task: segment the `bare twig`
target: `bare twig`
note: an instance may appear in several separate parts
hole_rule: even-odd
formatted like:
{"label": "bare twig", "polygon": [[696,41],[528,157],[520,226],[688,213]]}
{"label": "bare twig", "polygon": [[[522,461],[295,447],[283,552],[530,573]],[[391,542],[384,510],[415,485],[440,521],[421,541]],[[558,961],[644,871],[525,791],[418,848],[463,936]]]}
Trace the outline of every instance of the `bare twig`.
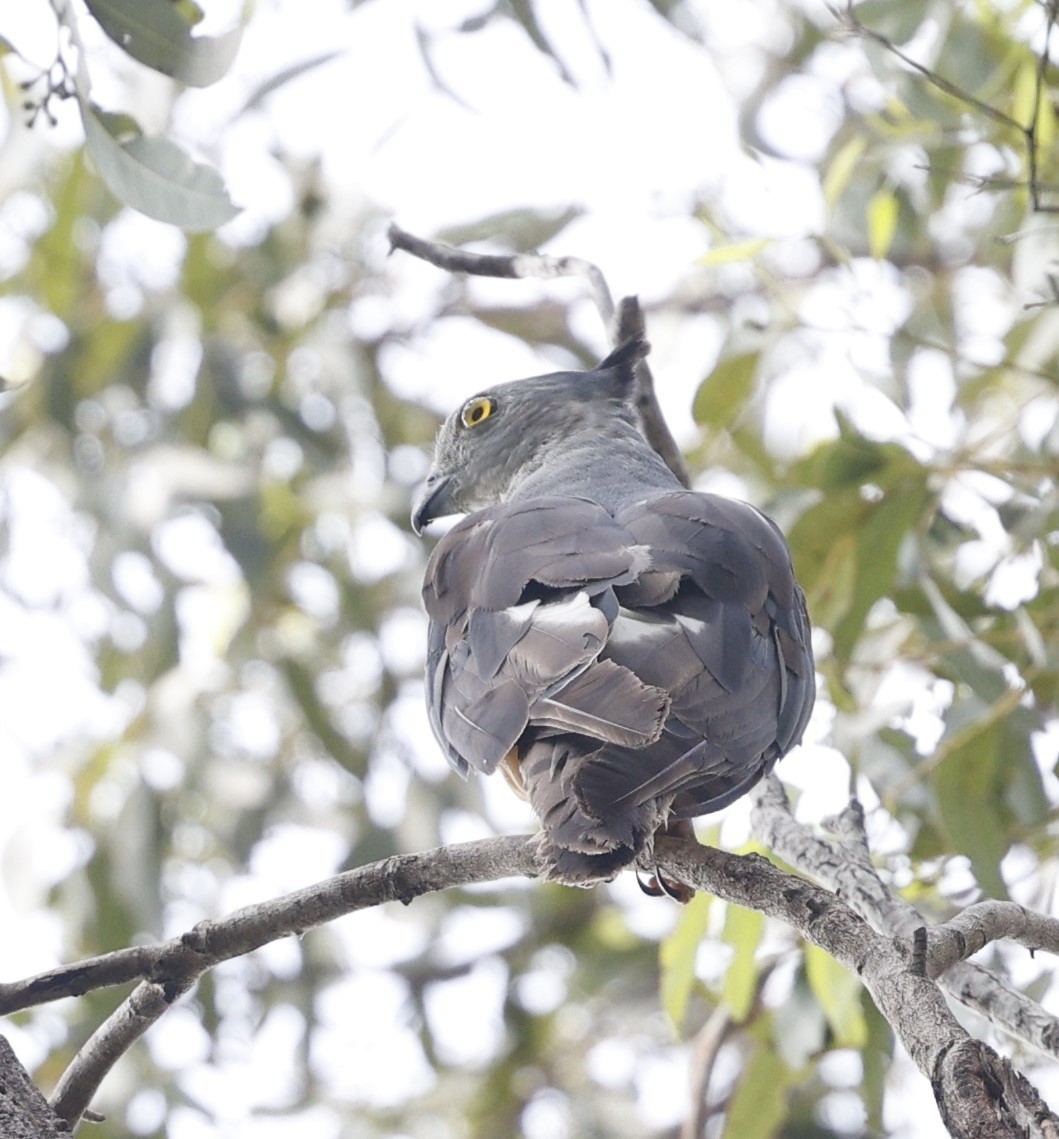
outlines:
{"label": "bare twig", "polygon": [[392,249],[400,249],[451,273],[502,278],[529,279],[552,279],[567,276],[581,277],[588,283],[594,301],[609,332],[614,319],[615,307],[605,278],[596,264],[577,257],[554,257],[538,253],[520,253],[503,255],[474,253],[441,243],[428,241],[405,231],[395,224],[391,224],[387,235]]}
{"label": "bare twig", "polygon": [[1059,13],[1057,0],[1048,0],[1041,4],[1046,16],[1044,41],[1036,63],[1034,107],[1029,123],[1024,124],[988,103],[978,98],[961,86],[905,53],[887,36],[863,23],[857,15],[852,0],[848,0],[844,8],[830,7],[833,16],[851,32],[878,44],[909,68],[918,73],[936,88],[980,115],[1021,136],[1026,147],[1027,185],[1034,211],[1040,213],[1059,213],[1059,205],[1043,202],[1042,191],[1050,188],[1039,180],[1039,127],[1042,104],[1047,95],[1044,83],[1049,62],[1051,36]]}

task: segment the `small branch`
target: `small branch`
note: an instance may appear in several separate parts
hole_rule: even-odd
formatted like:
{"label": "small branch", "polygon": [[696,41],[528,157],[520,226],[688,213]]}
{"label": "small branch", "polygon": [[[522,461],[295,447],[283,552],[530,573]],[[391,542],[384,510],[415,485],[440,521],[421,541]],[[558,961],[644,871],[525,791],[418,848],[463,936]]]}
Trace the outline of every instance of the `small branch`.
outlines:
{"label": "small branch", "polygon": [[500,278],[531,279],[552,279],[568,276],[582,277],[588,284],[595,304],[606,327],[610,330],[614,319],[615,308],[608,285],[600,269],[593,263],[577,257],[554,257],[538,253],[519,253],[503,255],[474,253],[441,243],[420,238],[405,231],[394,223],[389,226],[387,235],[392,249],[399,249],[451,273]]}
{"label": "small branch", "polygon": [[77,1054],[56,1085],[51,1098],[51,1108],[72,1129],[85,1113],[102,1080],[120,1058],[193,984],[193,979],[186,979],[180,984],[165,986],[152,982],[142,982],[122,1004],[93,1034]]}
{"label": "small branch", "polygon": [[1025,135],[1025,128],[1011,117],[973,96],[959,86],[908,55],[886,36],[861,22],[855,14],[853,3],[849,1],[843,11],[831,6],[830,11],[837,21],[844,24],[851,32],[877,43],[944,93],[999,124]]}
{"label": "small branch", "polygon": [[393,900],[406,904],[425,893],[513,876],[536,876],[536,840],[528,836],[510,836],[451,845],[420,853],[400,855],[361,867],[268,901],[241,909],[225,918],[201,922],[184,935],[156,945],[116,951],[67,967],[61,967],[19,982],[0,985],[0,1015],[137,979],[170,984],[199,976],[214,964],[242,955],[284,936],[297,935],[347,914]]}
{"label": "small branch", "polygon": [[692,1078],[690,1092],[691,1109],[681,1128],[680,1139],[702,1139],[708,1118],[707,1097],[712,1076],[720,1050],[727,1037],[731,1023],[731,1015],[726,1005],[722,1002],[713,1011],[695,1039],[691,1060]]}
{"label": "small branch", "polygon": [[1059,955],[1059,920],[1026,910],[1015,902],[987,900],[968,907],[944,923],[927,929],[927,967],[931,976],[938,976],[997,939],[1014,941],[1032,951],[1042,950]]}
{"label": "small branch", "polygon": [[844,11],[830,6],[831,14],[852,33],[875,42],[944,93],[980,115],[1018,134],[1026,146],[1027,186],[1034,211],[1040,213],[1059,213],[1059,206],[1042,201],[1042,193],[1047,187],[1039,179],[1039,125],[1042,103],[1047,96],[1045,81],[1049,62],[1051,38],[1059,10],[1055,0],[1048,0],[1040,5],[1046,13],[1044,40],[1035,71],[1035,92],[1033,112],[1029,123],[1024,125],[1011,116],[979,99],[962,87],[906,54],[887,36],[862,23],[855,13],[852,0],[847,0]]}

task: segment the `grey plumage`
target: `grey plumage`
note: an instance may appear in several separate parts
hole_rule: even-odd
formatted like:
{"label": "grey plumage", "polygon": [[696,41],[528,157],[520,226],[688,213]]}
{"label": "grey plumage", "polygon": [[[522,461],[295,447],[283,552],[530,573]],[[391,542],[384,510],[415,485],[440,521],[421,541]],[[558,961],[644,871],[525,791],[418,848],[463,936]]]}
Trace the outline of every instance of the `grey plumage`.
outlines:
{"label": "grey plumage", "polygon": [[557,373],[498,386],[467,402],[440,430],[430,474],[412,513],[416,531],[443,513],[470,513],[437,544],[427,567],[423,595],[429,619],[427,699],[431,725],[449,760],[459,773],[502,769],[542,819],[545,873],[573,885],[608,879],[648,849],[658,828],[724,807],[750,789],[802,736],[815,695],[808,620],[785,541],[775,524],[748,504],[685,489],[645,441],[633,405],[633,364],[647,347],[640,340],[623,346],[592,373]]}

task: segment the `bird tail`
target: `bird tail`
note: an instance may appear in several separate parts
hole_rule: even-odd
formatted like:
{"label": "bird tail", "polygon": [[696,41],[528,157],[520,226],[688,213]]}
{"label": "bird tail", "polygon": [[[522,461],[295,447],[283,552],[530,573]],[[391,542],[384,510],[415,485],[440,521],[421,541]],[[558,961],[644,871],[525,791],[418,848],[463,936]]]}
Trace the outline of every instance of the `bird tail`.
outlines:
{"label": "bird tail", "polygon": [[665,818],[657,800],[625,803],[602,817],[593,811],[582,792],[579,777],[589,769],[592,757],[598,754],[598,745],[577,736],[563,736],[535,740],[521,757],[520,772],[528,800],[545,828],[541,848],[545,877],[570,885],[587,886],[614,878],[621,870],[633,865]]}

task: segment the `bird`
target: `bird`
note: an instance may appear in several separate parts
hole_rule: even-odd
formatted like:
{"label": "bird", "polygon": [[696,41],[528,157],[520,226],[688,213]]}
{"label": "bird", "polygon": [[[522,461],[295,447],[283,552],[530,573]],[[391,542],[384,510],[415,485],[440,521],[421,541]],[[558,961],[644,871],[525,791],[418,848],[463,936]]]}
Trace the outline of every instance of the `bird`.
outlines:
{"label": "bird", "polygon": [[[465,401],[441,426],[425,481],[412,507],[412,528],[418,535],[438,517],[466,515],[439,540],[427,561],[422,594],[428,620],[425,690],[430,726],[451,766],[462,775],[501,771],[542,823],[537,860],[546,879],[584,888],[611,880],[626,868],[654,867],[654,839],[661,832],[693,837],[690,819],[720,810],[747,793],[802,738],[815,699],[815,674],[805,597],[795,578],[788,545],[778,526],[751,504],[687,488],[647,441],[637,407],[636,364],[649,350],[641,333],[620,345],[592,370],[559,372],[497,384]],[[690,893],[656,873],[643,888],[687,900]]]}

